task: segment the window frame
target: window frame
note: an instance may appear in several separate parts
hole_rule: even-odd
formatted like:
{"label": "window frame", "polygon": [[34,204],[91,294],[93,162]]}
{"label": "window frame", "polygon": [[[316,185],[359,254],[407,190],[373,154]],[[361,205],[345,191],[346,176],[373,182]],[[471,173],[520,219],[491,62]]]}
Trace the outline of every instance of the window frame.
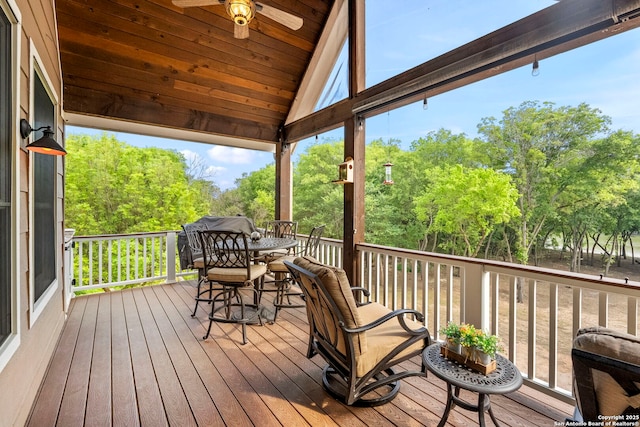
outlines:
{"label": "window frame", "polygon": [[[29,327],[33,327],[37,320],[59,289],[62,282],[61,273],[61,258],[58,249],[60,245],[60,236],[56,229],[54,240],[55,277],[38,299],[34,301],[35,289],[34,246],[35,242],[33,233],[35,222],[35,179],[33,167],[31,166],[29,176],[29,255]],[[39,78],[52,103],[54,111],[53,120],[51,127],[55,134],[54,139],[59,140],[57,119],[58,120],[59,97],[54,90],[52,82],[47,73],[37,49],[32,39],[30,39],[30,56],[29,60],[30,80],[29,117],[35,117],[35,106],[34,91],[35,79]],[[59,164],[56,156],[54,168],[54,174],[56,179],[54,201],[54,227],[58,226],[58,215],[57,179]],[[33,166],[35,153],[29,151],[29,164]]]}
{"label": "window frame", "polygon": [[14,0],[0,0],[0,12],[9,20],[11,39],[10,43],[11,79],[12,90],[10,103],[11,107],[9,122],[11,126],[10,132],[11,138],[11,171],[9,175],[11,180],[10,237],[11,241],[10,254],[11,259],[10,263],[11,319],[11,333],[0,345],[0,372],[4,369],[20,346],[20,338],[21,326],[19,309],[20,293],[20,283],[18,279],[18,272],[20,248],[19,241],[19,228],[20,208],[19,201],[20,175],[18,170],[20,149],[19,120],[20,102],[19,98],[21,91],[20,78],[21,38],[22,30],[20,10]]}

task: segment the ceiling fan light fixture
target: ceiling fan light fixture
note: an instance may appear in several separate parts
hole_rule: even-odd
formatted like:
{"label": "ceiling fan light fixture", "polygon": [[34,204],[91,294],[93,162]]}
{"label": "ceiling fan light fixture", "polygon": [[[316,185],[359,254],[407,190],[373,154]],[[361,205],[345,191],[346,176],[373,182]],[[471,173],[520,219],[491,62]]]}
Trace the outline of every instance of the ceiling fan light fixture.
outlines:
{"label": "ceiling fan light fixture", "polygon": [[227,0],[226,4],[226,8],[227,12],[233,20],[235,24],[242,26],[246,26],[252,20],[255,15],[255,5],[252,1],[248,0]]}

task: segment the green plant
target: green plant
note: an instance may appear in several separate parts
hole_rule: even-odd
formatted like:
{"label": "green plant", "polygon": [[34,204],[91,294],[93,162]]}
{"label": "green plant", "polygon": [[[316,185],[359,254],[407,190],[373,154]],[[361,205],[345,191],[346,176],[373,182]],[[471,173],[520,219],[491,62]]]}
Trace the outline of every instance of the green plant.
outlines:
{"label": "green plant", "polygon": [[444,335],[445,335],[448,340],[451,340],[456,343],[460,342],[461,333],[460,329],[460,325],[450,322],[449,322],[446,327],[442,327],[439,332]]}
{"label": "green plant", "polygon": [[478,340],[479,335],[482,334],[482,331],[477,329],[472,325],[468,324],[461,324],[460,327],[460,343],[465,347],[476,347]]}
{"label": "green plant", "polygon": [[502,346],[498,336],[488,334],[481,332],[476,338],[476,342],[475,346],[481,351],[491,356],[492,358],[495,357],[496,352],[502,350]]}

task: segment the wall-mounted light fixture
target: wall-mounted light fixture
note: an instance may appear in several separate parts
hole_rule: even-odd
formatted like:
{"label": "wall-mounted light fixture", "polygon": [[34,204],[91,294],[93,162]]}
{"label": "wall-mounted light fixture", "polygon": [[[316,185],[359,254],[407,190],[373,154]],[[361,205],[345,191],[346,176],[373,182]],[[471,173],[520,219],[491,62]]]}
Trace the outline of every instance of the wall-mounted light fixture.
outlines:
{"label": "wall-mounted light fixture", "polygon": [[43,131],[43,137],[26,145],[26,148],[31,151],[48,155],[66,155],[66,150],[55,141],[52,137],[54,133],[51,129],[51,126],[44,126],[34,130],[30,125],[27,120],[21,118],[20,125],[20,133],[23,139],[26,139],[30,135],[32,131]]}

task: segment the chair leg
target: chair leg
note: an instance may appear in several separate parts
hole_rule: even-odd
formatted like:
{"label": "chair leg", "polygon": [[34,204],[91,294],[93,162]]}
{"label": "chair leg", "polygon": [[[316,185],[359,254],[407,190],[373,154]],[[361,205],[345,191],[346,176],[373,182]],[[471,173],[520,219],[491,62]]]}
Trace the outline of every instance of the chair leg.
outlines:
{"label": "chair leg", "polygon": [[[206,301],[210,303],[212,299],[213,295],[213,283],[207,280],[204,274],[204,270],[199,268],[199,279],[197,285],[197,290],[195,300],[195,305],[194,310],[191,317],[195,317],[197,310],[199,302]],[[209,289],[204,291],[202,290],[202,286],[204,282],[208,282],[209,286]],[[209,293],[209,298],[205,299],[200,297],[205,293]]]}

